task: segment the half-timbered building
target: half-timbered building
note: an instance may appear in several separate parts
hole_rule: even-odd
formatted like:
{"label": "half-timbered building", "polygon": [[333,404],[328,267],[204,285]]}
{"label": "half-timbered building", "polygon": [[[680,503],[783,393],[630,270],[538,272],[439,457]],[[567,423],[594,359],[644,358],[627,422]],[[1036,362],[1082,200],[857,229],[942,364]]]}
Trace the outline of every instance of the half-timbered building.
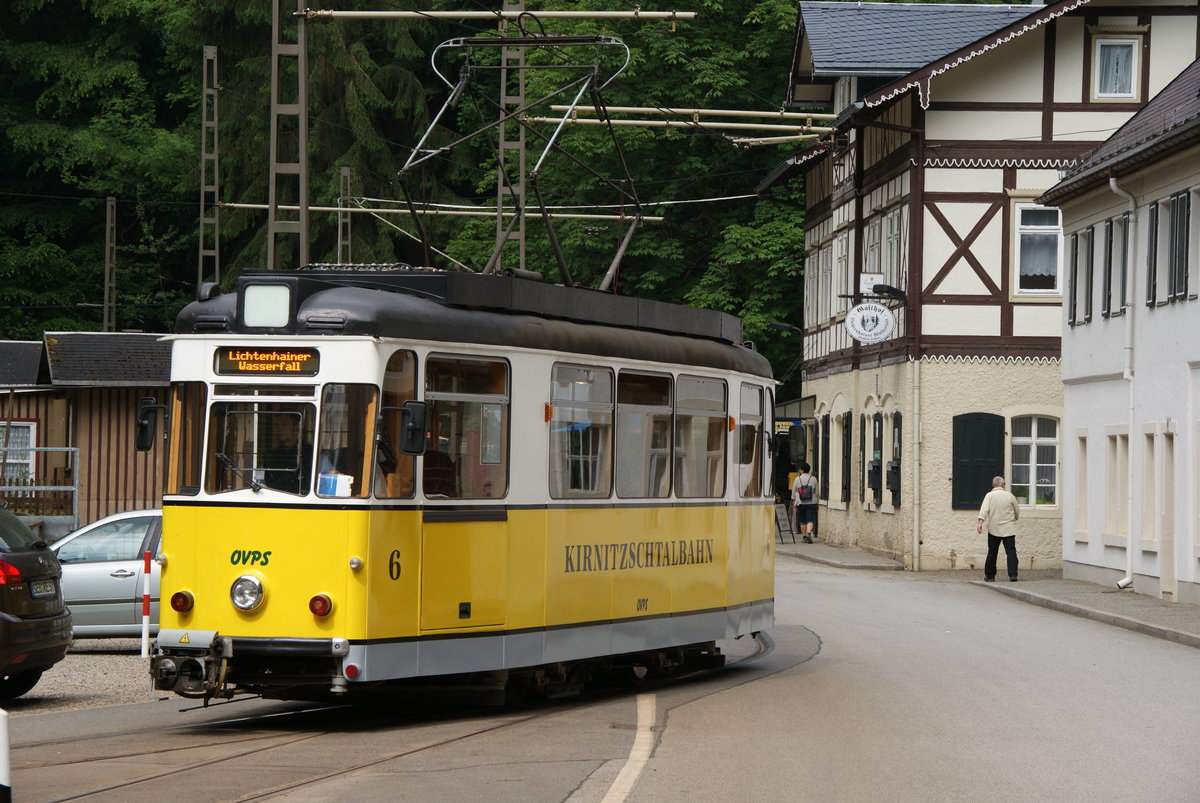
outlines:
{"label": "half-timbered building", "polygon": [[1200,64],[1197,60],[1100,147],[1086,157],[1040,200],[1061,207],[1066,243],[1066,290],[1062,360],[1065,391],[1063,520],[1065,577],[1127,586],[1164,599],[1200,604],[1200,527],[1197,488],[1200,423],[1200,292]]}
{"label": "half-timbered building", "polygon": [[[788,101],[797,108],[829,107],[838,114],[836,134],[789,160],[765,183],[802,175],[806,192],[805,227],[804,393],[814,399],[815,418],[809,453],[821,485],[820,538],[890,555],[916,570],[981,567],[987,542],[975,532],[976,511],[995,474],[1004,475],[1023,506],[1018,547],[1022,567],[1058,567],[1062,557],[1063,390],[1059,371],[1063,288],[1060,211],[1037,200],[1080,155],[1098,146],[1195,58],[1198,51],[1197,2],[1112,2],[1067,0],[1042,6],[801,2]],[[890,337],[871,343],[850,336],[846,316],[865,299],[891,308],[897,323]]]}

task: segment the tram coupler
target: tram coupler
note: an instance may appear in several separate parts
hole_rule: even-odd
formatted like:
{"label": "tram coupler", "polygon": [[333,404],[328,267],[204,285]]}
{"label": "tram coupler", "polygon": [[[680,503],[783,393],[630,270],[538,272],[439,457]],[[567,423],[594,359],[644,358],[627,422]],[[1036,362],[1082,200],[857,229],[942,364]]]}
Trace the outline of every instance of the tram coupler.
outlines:
{"label": "tram coupler", "polygon": [[232,639],[218,637],[214,633],[205,650],[170,648],[169,653],[160,644],[160,651],[152,657],[150,670],[155,690],[168,691],[191,697],[203,696],[208,697],[233,696],[221,693],[232,648]]}

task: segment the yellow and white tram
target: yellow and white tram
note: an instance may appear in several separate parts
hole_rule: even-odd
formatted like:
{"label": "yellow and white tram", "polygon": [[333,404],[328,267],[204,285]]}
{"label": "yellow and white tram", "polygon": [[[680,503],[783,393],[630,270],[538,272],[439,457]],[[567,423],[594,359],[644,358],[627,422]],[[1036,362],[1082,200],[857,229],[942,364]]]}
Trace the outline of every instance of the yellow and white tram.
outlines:
{"label": "yellow and white tram", "polygon": [[[249,693],[286,697],[353,691],[388,681],[454,676],[474,683],[569,684],[590,667],[649,666],[720,660],[713,642],[766,629],[773,623],[773,515],[767,447],[773,381],[765,358],[740,344],[740,323],[728,315],[513,278],[416,270],[312,270],[245,274],[233,294],[207,294],[180,313],[174,340],[166,435],[169,451],[163,530],[162,612],[152,671],[156,688],[204,698]],[[142,408],[142,446],[156,416]]]}

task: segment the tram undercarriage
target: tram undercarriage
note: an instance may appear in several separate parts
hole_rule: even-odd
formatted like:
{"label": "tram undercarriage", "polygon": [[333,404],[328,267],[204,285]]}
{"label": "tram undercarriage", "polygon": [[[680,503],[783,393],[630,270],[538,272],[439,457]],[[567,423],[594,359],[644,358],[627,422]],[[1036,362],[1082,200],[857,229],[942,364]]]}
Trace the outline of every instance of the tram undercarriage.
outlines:
{"label": "tram undercarriage", "polygon": [[340,656],[303,654],[297,645],[287,645],[281,653],[240,653],[235,639],[215,638],[208,650],[178,650],[154,655],[151,668],[155,689],[197,699],[230,699],[242,693],[276,699],[331,700],[383,690],[465,698],[480,704],[506,704],[531,699],[551,699],[576,695],[587,689],[617,687],[725,666],[725,657],[714,642],[547,664],[533,667],[351,684],[342,672]]}

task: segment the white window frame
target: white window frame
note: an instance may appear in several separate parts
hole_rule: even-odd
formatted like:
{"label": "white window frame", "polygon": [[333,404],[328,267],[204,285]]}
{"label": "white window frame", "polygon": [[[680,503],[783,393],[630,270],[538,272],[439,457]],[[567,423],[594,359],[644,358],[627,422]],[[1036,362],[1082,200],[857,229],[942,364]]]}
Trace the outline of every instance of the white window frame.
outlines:
{"label": "white window frame", "polygon": [[897,207],[885,214],[884,223],[883,271],[886,283],[894,287],[901,287],[900,275],[903,262],[903,254],[902,249],[904,241],[902,225],[902,208]]}
{"label": "white window frame", "polygon": [[[1016,203],[1013,230],[1014,234],[1013,255],[1012,259],[1013,265],[1012,287],[1014,296],[1061,296],[1063,281],[1062,277],[1064,240],[1061,213],[1058,208],[1031,203]],[[1023,235],[1042,235],[1053,232],[1057,237],[1055,287],[1046,289],[1021,289],[1021,243]],[[1026,210],[1051,210],[1058,214],[1058,224],[1054,226],[1022,225],[1022,212]]]}
{"label": "white window frame", "polygon": [[826,323],[831,316],[831,300],[833,295],[832,280],[832,260],[833,246],[829,244],[822,248],[819,254],[820,292],[818,298],[818,323]]}
{"label": "white window frame", "polygon": [[[28,438],[27,445],[18,442],[10,445],[11,450],[7,454],[7,458],[0,450],[0,461],[5,466],[3,479],[6,484],[9,479],[30,478],[36,475],[36,452],[32,450],[37,447],[37,423],[33,421],[14,421],[9,422],[14,436],[21,430],[28,432]],[[0,448],[5,444],[5,424],[0,422]]]}
{"label": "white window frame", "polygon": [[832,302],[832,309],[837,313],[845,313],[849,307],[849,299],[845,297],[849,292],[851,285],[849,251],[849,234],[844,232],[834,237],[834,264],[833,268],[835,279]]}
{"label": "white window frame", "polygon": [[882,266],[882,217],[875,217],[868,222],[866,229],[865,256],[865,267],[864,272],[878,274],[883,273]]}
{"label": "white window frame", "polygon": [[[1060,507],[1061,491],[1061,455],[1060,436],[1062,428],[1062,420],[1049,415],[1030,414],[1012,417],[1009,423],[1010,431],[1014,433],[1010,438],[1009,453],[1011,473],[1009,487],[1015,495],[1017,486],[1028,487],[1029,493],[1023,501],[1018,494],[1018,500],[1022,507],[1030,507],[1046,510]],[[1031,418],[1031,436],[1016,436],[1016,420]],[[1038,467],[1054,467],[1054,482],[1044,482],[1039,480]],[[1053,446],[1053,462],[1039,461],[1039,447]],[[1054,502],[1038,503],[1038,489],[1050,488]],[[1055,434],[1051,436],[1040,435],[1041,421],[1053,421]],[[1017,462],[1015,454],[1018,447],[1029,447],[1029,462]],[[1028,469],[1028,480],[1020,483],[1017,478],[1017,468],[1023,466]]]}
{"label": "white window frame", "polygon": [[[1124,37],[1120,38],[1107,36],[1094,38],[1092,55],[1093,77],[1092,87],[1094,100],[1137,100],[1139,92],[1140,72],[1140,39]],[[1130,62],[1129,75],[1129,92],[1102,92],[1101,82],[1102,50],[1110,47],[1123,47],[1129,49]]]}

